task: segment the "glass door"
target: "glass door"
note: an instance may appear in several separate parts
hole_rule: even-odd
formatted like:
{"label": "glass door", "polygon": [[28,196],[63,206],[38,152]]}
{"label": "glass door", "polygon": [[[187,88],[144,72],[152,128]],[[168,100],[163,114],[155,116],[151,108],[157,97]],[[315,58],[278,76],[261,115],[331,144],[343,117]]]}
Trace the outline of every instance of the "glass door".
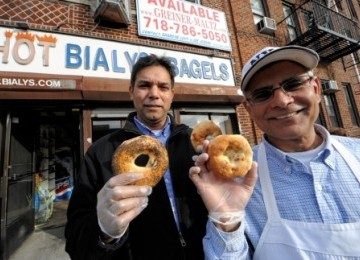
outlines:
{"label": "glass door", "polygon": [[29,119],[32,117],[25,112],[19,113],[10,113],[10,111],[2,121],[2,145],[2,152],[3,170],[2,174],[1,221],[2,224],[1,229],[1,241],[2,253],[5,259],[21,244],[34,229],[34,218],[33,195],[34,191],[33,186],[33,172],[34,166],[33,162],[34,148],[34,137],[33,122]]}
{"label": "glass door", "polygon": [[6,239],[6,223],[5,221],[6,215],[7,181],[7,169],[4,165],[5,158],[4,151],[6,136],[7,122],[8,114],[5,112],[0,112],[0,170],[0,180],[1,178],[0,185],[0,216],[1,220],[0,233],[1,237],[0,244],[0,259],[6,259],[5,243]]}
{"label": "glass door", "polygon": [[25,109],[15,108],[0,111],[0,169],[1,185],[0,189],[1,209],[1,242],[0,259],[8,259],[22,243],[35,229],[39,231],[60,228],[66,223],[66,207],[72,191],[74,179],[80,162],[80,111],[76,108],[42,108],[33,107]]}

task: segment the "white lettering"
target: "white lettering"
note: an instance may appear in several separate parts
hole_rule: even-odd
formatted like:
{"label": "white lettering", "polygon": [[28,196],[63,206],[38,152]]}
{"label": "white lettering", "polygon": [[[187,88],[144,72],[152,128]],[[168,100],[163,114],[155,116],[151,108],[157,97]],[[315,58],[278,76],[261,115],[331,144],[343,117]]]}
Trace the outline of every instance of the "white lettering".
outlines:
{"label": "white lettering", "polygon": [[74,89],[76,88],[76,84],[75,80],[71,80],[49,79],[39,79],[11,78],[0,78],[0,86],[16,88],[17,87],[32,87],[56,89]]}

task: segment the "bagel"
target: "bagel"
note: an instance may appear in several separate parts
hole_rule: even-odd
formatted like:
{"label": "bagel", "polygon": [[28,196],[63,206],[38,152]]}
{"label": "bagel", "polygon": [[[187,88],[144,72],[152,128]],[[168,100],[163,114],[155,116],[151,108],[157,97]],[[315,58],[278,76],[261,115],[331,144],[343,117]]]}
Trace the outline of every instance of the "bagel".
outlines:
{"label": "bagel", "polygon": [[223,177],[232,179],[239,177],[244,177],[251,167],[252,163],[253,153],[251,147],[246,138],[240,135],[218,135],[209,143],[208,150],[209,159],[207,163],[208,168],[215,173]]}
{"label": "bagel", "polygon": [[222,134],[221,128],[212,121],[210,120],[204,120],[195,125],[191,134],[191,141],[192,145],[196,151],[199,145],[202,145],[204,140],[211,140],[215,137]]}
{"label": "bagel", "polygon": [[167,150],[161,142],[155,138],[144,135],[124,141],[118,146],[112,156],[112,168],[114,173],[118,174],[130,172],[142,172],[145,177],[132,183],[135,185],[147,185],[153,187],[158,183],[165,173],[168,167],[169,162]]}

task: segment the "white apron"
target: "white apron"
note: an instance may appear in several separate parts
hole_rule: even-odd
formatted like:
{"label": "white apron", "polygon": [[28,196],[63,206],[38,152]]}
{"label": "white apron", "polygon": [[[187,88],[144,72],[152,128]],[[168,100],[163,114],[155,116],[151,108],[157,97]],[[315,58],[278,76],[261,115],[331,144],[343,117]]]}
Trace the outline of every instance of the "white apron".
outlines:
{"label": "white apron", "polygon": [[[265,150],[265,146],[262,143],[259,148],[258,165],[258,172],[262,174],[259,176],[266,208],[268,219],[255,251],[253,260],[264,260],[268,259],[275,260],[306,260],[310,259],[314,260],[331,259],[360,259],[360,222],[353,223],[337,224],[308,223],[281,219],[277,206],[271,182],[270,177]],[[334,146],[339,152],[347,163],[360,183],[360,163],[345,147],[335,140],[332,140]]]}

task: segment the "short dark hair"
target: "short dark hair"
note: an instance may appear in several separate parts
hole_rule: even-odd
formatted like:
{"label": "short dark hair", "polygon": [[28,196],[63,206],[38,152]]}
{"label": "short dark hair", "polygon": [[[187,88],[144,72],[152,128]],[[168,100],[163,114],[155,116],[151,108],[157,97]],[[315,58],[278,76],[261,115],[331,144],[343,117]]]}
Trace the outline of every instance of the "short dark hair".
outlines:
{"label": "short dark hair", "polygon": [[160,57],[154,54],[149,54],[151,55],[144,56],[139,58],[138,60],[134,65],[132,69],[131,76],[131,86],[134,86],[137,74],[143,69],[150,66],[154,66],[158,65],[164,67],[169,73],[171,80],[171,87],[173,87],[175,82],[174,77],[175,79],[175,69],[169,58],[165,57],[164,56]]}

